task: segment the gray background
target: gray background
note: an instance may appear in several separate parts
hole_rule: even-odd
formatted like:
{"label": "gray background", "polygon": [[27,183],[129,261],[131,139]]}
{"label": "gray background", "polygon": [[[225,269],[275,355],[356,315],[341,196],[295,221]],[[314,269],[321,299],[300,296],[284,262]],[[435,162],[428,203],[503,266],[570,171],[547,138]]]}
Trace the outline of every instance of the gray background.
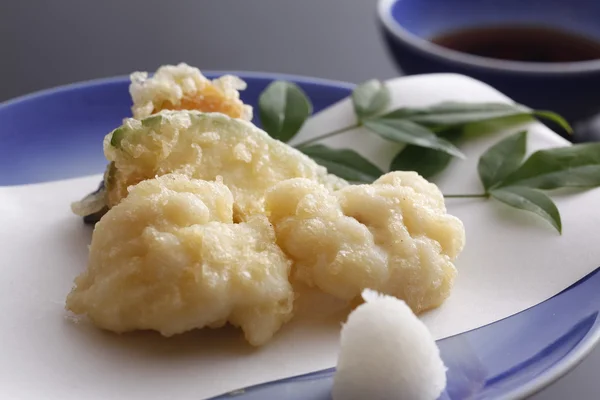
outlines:
{"label": "gray background", "polygon": [[[36,90],[87,79],[127,74],[135,70],[155,70],[159,65],[183,61],[204,69],[246,70],[291,73],[356,82],[372,78],[388,79],[399,74],[386,53],[376,25],[376,0],[257,0],[173,1],[163,0],[129,1],[107,0],[94,2],[72,0],[8,1],[0,1],[0,101]],[[600,349],[598,349],[572,372],[533,398],[537,400],[600,399]]]}

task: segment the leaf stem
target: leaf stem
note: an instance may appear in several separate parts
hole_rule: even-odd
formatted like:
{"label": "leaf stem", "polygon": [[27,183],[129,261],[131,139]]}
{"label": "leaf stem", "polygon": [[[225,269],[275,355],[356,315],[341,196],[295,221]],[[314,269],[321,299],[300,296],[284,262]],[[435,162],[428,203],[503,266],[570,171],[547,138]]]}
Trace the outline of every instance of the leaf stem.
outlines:
{"label": "leaf stem", "polygon": [[328,133],[320,135],[315,137],[299,143],[292,147],[299,148],[327,138],[338,135],[339,134],[344,133],[349,130],[357,128],[362,125],[359,123],[354,124],[354,125],[338,129]]}
{"label": "leaf stem", "polygon": [[444,198],[488,198],[490,194],[484,193],[480,193],[482,194],[443,194]]}

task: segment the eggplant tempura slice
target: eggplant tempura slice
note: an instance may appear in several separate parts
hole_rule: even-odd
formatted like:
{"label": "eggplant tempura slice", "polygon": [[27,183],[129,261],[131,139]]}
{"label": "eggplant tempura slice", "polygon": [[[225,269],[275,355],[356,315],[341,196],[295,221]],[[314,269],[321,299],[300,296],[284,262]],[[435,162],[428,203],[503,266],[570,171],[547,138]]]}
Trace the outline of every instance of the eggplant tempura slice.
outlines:
{"label": "eggplant tempura slice", "polygon": [[264,213],[264,197],[267,190],[280,181],[293,178],[306,178],[322,184],[330,190],[335,190],[348,185],[343,179],[327,173],[327,170],[299,151],[273,138],[249,122],[227,116],[221,113],[203,113],[195,111],[184,110],[180,111],[163,111],[141,120],[127,119],[123,125],[106,136],[104,143],[105,156],[112,163],[105,177],[106,201],[109,209],[127,196],[129,187],[144,180],[171,173],[178,173],[193,178],[211,181],[219,179],[233,192],[235,217],[239,222],[250,216]]}

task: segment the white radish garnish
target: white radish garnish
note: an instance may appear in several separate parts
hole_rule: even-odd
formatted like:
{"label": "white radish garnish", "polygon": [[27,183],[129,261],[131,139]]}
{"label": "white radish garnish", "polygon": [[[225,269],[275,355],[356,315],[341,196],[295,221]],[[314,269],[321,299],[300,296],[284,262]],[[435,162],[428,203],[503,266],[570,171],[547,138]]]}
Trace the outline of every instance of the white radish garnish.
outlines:
{"label": "white radish garnish", "polygon": [[341,348],[339,354],[332,395],[334,400],[390,400],[394,399],[411,400],[434,400],[438,398],[446,386],[446,368],[440,357],[439,350],[428,329],[402,300],[366,289],[361,294],[366,302],[355,309],[349,316],[341,331]]}

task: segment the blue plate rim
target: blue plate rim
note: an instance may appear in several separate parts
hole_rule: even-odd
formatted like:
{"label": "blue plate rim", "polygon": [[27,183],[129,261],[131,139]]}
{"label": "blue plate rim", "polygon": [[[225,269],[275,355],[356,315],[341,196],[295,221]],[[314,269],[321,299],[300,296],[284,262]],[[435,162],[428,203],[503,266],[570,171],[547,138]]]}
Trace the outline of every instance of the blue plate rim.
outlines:
{"label": "blue plate rim", "polygon": [[537,378],[533,380],[528,384],[523,386],[521,390],[517,390],[515,394],[518,398],[523,399],[531,396],[539,392],[558,380],[574,369],[593,351],[600,341],[600,325],[597,321],[595,326],[591,332],[583,339],[579,345],[564,358],[561,363],[541,375]]}
{"label": "blue plate rim", "polygon": [[[249,78],[270,79],[285,80],[318,85],[335,86],[339,88],[351,90],[356,86],[356,84],[344,81],[325,78],[319,78],[303,75],[240,70],[201,70],[202,74],[206,76],[216,76],[228,74],[239,76],[244,76]],[[120,83],[124,81],[129,81],[129,75],[119,75],[115,76],[85,80],[67,84],[54,86],[39,90],[23,95],[8,99],[0,103],[0,109],[40,97],[82,88],[93,85],[100,85],[116,83]]]}

